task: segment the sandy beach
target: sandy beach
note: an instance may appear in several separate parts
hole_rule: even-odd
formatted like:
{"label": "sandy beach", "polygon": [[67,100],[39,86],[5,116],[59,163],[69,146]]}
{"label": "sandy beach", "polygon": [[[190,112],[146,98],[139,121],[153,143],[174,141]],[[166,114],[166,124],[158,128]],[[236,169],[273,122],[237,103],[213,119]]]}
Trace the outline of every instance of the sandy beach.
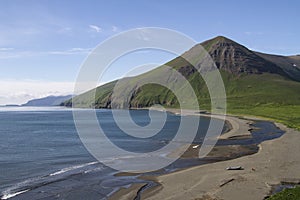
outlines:
{"label": "sandy beach", "polygon": [[[259,145],[259,149],[258,153],[231,160],[225,161],[193,167],[168,174],[162,175],[154,178],[160,185],[141,193],[141,199],[189,199],[193,200],[216,199],[233,200],[238,199],[261,200],[270,194],[272,187],[283,182],[298,183],[300,180],[300,153],[300,147],[299,143],[300,139],[300,132],[289,128],[276,122],[277,127],[287,132],[284,135],[277,139],[265,141]],[[255,118],[248,119],[240,119],[233,116],[226,116],[226,119],[232,126],[229,132],[222,135],[222,139],[226,138],[250,136],[249,126]],[[123,189],[115,194],[112,199],[133,199],[122,195],[126,194],[136,194],[140,188],[135,185],[127,189]],[[230,166],[242,166],[245,170],[233,171],[229,171],[225,168]],[[173,112],[177,110],[167,110]],[[184,114],[193,114],[186,112]]]}
{"label": "sandy beach", "polygon": [[[263,142],[260,146],[260,151],[256,154],[232,160],[205,165],[199,166],[169,174],[157,177],[157,181],[161,184],[160,191],[153,196],[149,197],[149,194],[145,193],[145,197],[148,199],[207,199],[241,199],[241,197],[246,200],[261,200],[268,196],[272,186],[284,182],[298,183],[300,180],[300,154],[299,156],[300,147],[299,143],[300,137],[300,132],[288,128],[280,124],[276,125],[287,132],[280,138]],[[237,171],[228,171],[224,169],[229,166],[243,166],[245,170]]]}

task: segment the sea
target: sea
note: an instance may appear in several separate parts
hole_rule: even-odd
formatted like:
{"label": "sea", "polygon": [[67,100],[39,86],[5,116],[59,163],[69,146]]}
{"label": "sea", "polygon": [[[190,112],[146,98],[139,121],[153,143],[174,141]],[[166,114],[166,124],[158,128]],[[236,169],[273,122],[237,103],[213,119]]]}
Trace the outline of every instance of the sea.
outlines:
{"label": "sea", "polygon": [[[90,154],[81,141],[74,124],[72,108],[58,107],[0,107],[0,199],[73,199],[105,199],[121,188],[128,188],[134,183],[156,184],[150,181],[139,179],[140,175],[116,176],[117,171],[101,163]],[[182,116],[167,112],[167,121],[157,136],[141,139],[124,134],[113,118],[112,111],[107,109],[95,110],[100,125],[113,142],[122,148],[137,152],[145,152],[160,149],[174,138]],[[280,137],[284,132],[279,129],[271,122],[258,121],[254,123],[253,138],[241,140],[227,140],[219,141],[217,145],[252,144],[258,144],[265,140]],[[179,160],[152,174],[163,174],[188,167],[208,163],[200,159],[177,159]],[[130,110],[130,115],[135,123],[141,126],[145,126],[151,122],[148,110]],[[194,143],[201,145],[210,121],[216,119],[216,123],[224,123],[218,119],[201,117],[197,134]],[[113,162],[128,164],[127,158],[117,156],[109,159]],[[228,131],[228,126],[224,125],[223,132]],[[110,151],[109,149],[103,149],[103,152]],[[125,111],[119,110],[120,115]]]}

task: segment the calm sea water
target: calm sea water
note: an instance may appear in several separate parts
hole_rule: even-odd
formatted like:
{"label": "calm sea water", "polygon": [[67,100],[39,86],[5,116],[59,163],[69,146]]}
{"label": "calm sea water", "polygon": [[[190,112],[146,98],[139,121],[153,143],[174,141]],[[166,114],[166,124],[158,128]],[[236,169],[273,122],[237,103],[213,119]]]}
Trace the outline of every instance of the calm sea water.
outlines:
{"label": "calm sea water", "polygon": [[[100,163],[90,155],[81,142],[75,128],[73,120],[72,110],[65,108],[28,108],[0,108],[0,195],[1,199],[104,199],[109,195],[120,187],[128,187],[131,183],[144,182],[133,176],[129,177],[118,177],[114,176],[116,171]],[[146,139],[139,139],[125,135],[115,123],[110,110],[97,110],[97,116],[100,123],[106,133],[112,140],[116,144],[127,150],[146,152],[161,148],[173,138],[180,123],[180,116],[167,113],[167,122],[161,131],[157,136]],[[151,122],[147,110],[131,110],[131,115],[133,119],[138,125],[144,126]],[[200,144],[210,120],[209,118],[201,118],[198,132],[195,142]],[[202,163],[198,159],[190,162],[182,162],[178,161],[164,169],[166,171]],[[269,130],[277,128],[269,124],[259,124],[260,128],[264,127]],[[126,158],[117,158],[111,158],[113,162],[125,162]],[[262,134],[258,132],[257,137],[260,141],[266,139]],[[258,141],[252,140],[245,140],[244,144],[254,143]],[[271,137],[279,136],[282,132],[279,132]],[[236,141],[232,141],[227,144],[237,143]],[[106,148],[102,151],[109,151]]]}
{"label": "calm sea water", "polygon": [[[0,192],[3,199],[15,196],[15,198],[24,197],[23,193],[27,192],[27,199],[32,198],[36,199],[45,197],[52,198],[71,198],[73,194],[78,198],[82,195],[87,194],[82,190],[88,191],[90,198],[94,197],[97,199],[104,197],[118,186],[126,186],[133,180],[120,180],[113,180],[112,177],[115,171],[101,164],[90,155],[84,147],[77,134],[73,120],[72,110],[64,108],[1,108],[0,115]],[[97,110],[97,115],[100,123],[105,131],[115,143],[129,150],[141,150],[150,151],[164,146],[169,139],[172,139],[180,122],[180,117],[175,115],[168,114],[167,122],[160,134],[150,139],[138,139],[126,136],[118,127],[114,121],[110,110]],[[141,126],[146,125],[150,122],[148,111],[142,110],[134,110],[130,113],[134,121]],[[202,122],[202,133],[207,128],[206,125],[209,121],[206,117]],[[119,158],[112,158],[116,160]]]}

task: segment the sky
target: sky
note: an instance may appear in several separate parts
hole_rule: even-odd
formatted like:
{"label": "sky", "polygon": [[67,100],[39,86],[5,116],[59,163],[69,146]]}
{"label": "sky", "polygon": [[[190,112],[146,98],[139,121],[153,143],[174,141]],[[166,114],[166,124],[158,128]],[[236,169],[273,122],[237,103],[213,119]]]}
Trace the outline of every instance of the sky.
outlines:
{"label": "sky", "polygon": [[[90,52],[100,43],[118,33],[136,28],[147,27],[159,27],[171,29],[184,33],[199,42],[221,35],[228,37],[254,50],[273,54],[290,55],[300,54],[300,28],[299,24],[300,14],[299,10],[300,6],[300,1],[261,1],[257,0],[249,1],[203,1],[191,0],[187,1],[161,0],[102,1],[44,0],[37,1],[31,0],[24,1],[20,0],[0,0],[0,11],[0,105],[9,104],[22,104],[30,99],[53,95],[63,95],[73,93],[73,87],[81,65]],[[135,54],[123,59],[114,65],[101,82],[107,82],[120,77],[133,67],[146,62],[163,63],[173,58],[171,54],[152,52],[147,52],[142,54]]]}

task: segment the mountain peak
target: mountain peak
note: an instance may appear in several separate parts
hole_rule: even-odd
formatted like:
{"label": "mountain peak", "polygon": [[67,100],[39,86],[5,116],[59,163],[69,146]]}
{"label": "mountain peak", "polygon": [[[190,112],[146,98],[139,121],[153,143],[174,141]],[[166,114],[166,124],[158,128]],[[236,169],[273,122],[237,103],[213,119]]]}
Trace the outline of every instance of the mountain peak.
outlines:
{"label": "mountain peak", "polygon": [[244,46],[234,41],[223,36],[218,36],[200,44],[205,48],[214,61],[218,68],[229,72],[235,74],[243,74],[241,73],[250,74],[260,74],[264,72],[281,74],[282,75],[287,75],[280,68],[273,63],[259,56],[255,53]]}
{"label": "mountain peak", "polygon": [[222,35],[218,36],[217,36],[211,39],[210,40],[210,41],[225,42],[232,42],[234,41],[224,36],[220,36]]}
{"label": "mountain peak", "polygon": [[216,37],[215,37],[206,41],[201,43],[201,44],[205,49],[209,51],[210,48],[213,47],[231,46],[240,46],[245,48],[245,49],[247,48],[230,39],[224,36],[218,36]]}

